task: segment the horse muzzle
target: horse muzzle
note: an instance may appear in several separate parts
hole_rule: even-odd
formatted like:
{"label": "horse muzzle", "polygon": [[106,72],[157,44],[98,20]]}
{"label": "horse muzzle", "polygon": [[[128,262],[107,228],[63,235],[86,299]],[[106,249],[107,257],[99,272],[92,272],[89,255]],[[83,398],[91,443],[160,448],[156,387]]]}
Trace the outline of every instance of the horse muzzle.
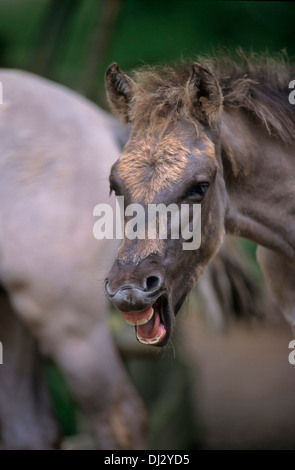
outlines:
{"label": "horse muzzle", "polygon": [[124,266],[123,272],[118,270],[118,265],[116,262],[104,283],[104,290],[107,297],[110,301],[121,313],[125,321],[130,325],[135,326],[137,339],[142,343],[152,345],[163,346],[169,339],[172,324],[167,293],[163,281],[162,275],[158,272],[153,272],[146,276],[139,275],[138,266],[133,269]]}

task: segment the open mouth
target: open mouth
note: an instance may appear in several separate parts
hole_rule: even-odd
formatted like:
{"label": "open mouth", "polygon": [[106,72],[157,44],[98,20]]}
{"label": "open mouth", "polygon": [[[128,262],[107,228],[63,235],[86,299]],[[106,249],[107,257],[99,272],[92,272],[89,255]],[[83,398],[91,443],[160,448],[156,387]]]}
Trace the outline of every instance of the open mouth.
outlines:
{"label": "open mouth", "polygon": [[168,341],[170,327],[168,319],[169,319],[169,310],[167,298],[163,295],[158,298],[156,302],[144,310],[125,313],[121,312],[123,317],[128,324],[135,326],[136,334],[138,341],[144,344],[151,345],[162,346]]}

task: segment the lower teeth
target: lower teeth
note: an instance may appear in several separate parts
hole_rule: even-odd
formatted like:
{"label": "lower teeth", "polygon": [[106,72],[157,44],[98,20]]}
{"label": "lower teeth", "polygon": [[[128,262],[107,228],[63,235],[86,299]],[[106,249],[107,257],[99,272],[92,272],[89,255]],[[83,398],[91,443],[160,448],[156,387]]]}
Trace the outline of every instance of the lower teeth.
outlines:
{"label": "lower teeth", "polygon": [[162,331],[162,334],[156,337],[151,339],[139,337],[137,334],[137,339],[143,344],[151,345],[152,344],[157,344],[164,336]]}

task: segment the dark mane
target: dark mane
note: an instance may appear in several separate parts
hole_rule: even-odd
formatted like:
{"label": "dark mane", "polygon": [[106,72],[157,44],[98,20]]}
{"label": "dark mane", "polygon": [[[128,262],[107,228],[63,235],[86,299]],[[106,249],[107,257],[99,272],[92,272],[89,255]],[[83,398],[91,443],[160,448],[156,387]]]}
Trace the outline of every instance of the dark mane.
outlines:
{"label": "dark mane", "polygon": [[[270,135],[278,137],[286,143],[295,143],[295,108],[288,102],[288,95],[291,91],[288,87],[290,81],[295,78],[295,68],[284,52],[273,57],[266,54],[260,55],[246,54],[239,50],[232,53],[219,53],[211,57],[197,57],[196,61],[208,67],[216,76],[223,93],[223,108],[241,108],[266,128]],[[182,116],[193,121],[185,105],[185,87],[191,73],[191,62],[182,62],[173,66],[165,66],[143,67],[133,73],[136,86],[133,111],[133,118],[142,120],[143,116],[150,121],[157,121],[162,117],[164,122],[171,122]]]}

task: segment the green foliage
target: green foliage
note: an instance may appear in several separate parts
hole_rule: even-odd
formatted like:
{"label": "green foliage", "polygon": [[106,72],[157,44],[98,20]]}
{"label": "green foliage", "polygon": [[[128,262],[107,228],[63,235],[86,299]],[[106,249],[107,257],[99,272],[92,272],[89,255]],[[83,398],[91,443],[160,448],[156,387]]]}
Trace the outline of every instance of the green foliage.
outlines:
{"label": "green foliage", "polygon": [[55,366],[50,362],[45,369],[46,378],[49,386],[49,390],[51,394],[54,409],[63,435],[68,436],[75,434],[77,431],[77,413],[75,405],[70,395],[68,387],[62,375]]}
{"label": "green foliage", "polygon": [[191,372],[186,362],[182,360],[180,352],[176,353],[175,357],[170,356],[171,351],[166,350],[162,356],[152,357],[148,357],[144,360],[133,359],[128,361],[127,365],[133,382],[136,387],[146,406],[148,411],[149,421],[148,441],[150,449],[168,449],[173,450],[182,449],[200,449],[202,445],[202,431],[196,417],[195,401],[193,396]]}
{"label": "green foliage", "polygon": [[41,20],[44,9],[48,0],[1,0],[0,9],[0,67],[24,67],[32,48],[37,28]]}
{"label": "green foliage", "polygon": [[163,0],[159,2],[152,2],[148,0],[127,0],[120,24],[117,32],[112,51],[112,58],[129,67],[137,65],[143,61],[149,63],[176,60],[182,55],[187,56],[209,52],[213,48],[224,46],[233,47],[239,45],[247,50],[264,51],[267,47],[271,52],[287,47],[291,54],[294,53],[292,17],[295,11],[295,6],[286,2],[202,1]]}
{"label": "green foliage", "polygon": [[[85,78],[84,73],[88,58],[93,56],[99,65],[93,78],[100,90],[100,101],[103,102],[103,73],[109,63],[116,61],[127,70],[144,63],[170,62],[183,57],[193,57],[197,54],[209,53],[214,48],[240,46],[247,50],[274,52],[285,48],[292,56],[295,52],[294,37],[294,22],[295,4],[287,2],[269,2],[166,0],[157,1],[145,0],[121,0],[118,17],[114,17],[111,34],[102,57],[96,57],[93,37],[97,29],[103,27],[100,17],[104,4],[113,0],[75,0],[76,7],[54,42],[51,32],[42,37],[42,31],[52,0],[2,0],[0,7],[0,66],[21,67],[38,71],[38,60],[48,51],[48,47],[52,47],[52,58],[45,74],[50,77],[84,92]],[[55,16],[51,21],[59,21],[59,10],[66,1],[55,3],[61,7],[56,9]]]}

